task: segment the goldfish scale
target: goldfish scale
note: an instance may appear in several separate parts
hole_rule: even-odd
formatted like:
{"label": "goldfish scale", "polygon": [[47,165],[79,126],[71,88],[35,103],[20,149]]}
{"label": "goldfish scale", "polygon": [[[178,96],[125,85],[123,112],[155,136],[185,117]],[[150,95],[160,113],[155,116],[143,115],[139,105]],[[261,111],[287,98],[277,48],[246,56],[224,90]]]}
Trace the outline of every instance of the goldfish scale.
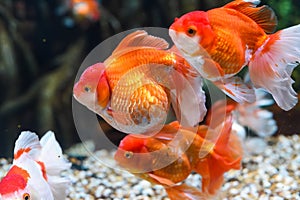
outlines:
{"label": "goldfish scale", "polygon": [[[167,69],[174,65],[177,65],[178,56],[173,53],[161,50],[154,48],[138,48],[140,49],[133,50],[125,53],[119,56],[118,58],[114,59],[106,65],[108,66],[106,70],[108,75],[111,88],[114,88],[118,80],[122,78],[123,75],[130,71],[130,73],[136,72],[137,73],[145,73],[145,71],[154,70],[150,68],[158,69],[161,68]],[[149,75],[153,76],[155,81],[155,74],[150,71]],[[164,66],[160,66],[156,67],[155,65],[166,65]],[[140,70],[143,67],[144,71]],[[126,63],[126,65],[123,64]]]}
{"label": "goldfish scale", "polygon": [[189,161],[186,159],[182,159],[180,156],[179,159],[165,167],[161,169],[157,170],[156,170],[152,173],[160,177],[166,178],[170,180],[175,183],[176,183],[180,182],[184,180],[188,177],[192,170]]}
{"label": "goldfish scale", "polygon": [[250,18],[243,14],[233,9],[228,9],[222,8],[220,9],[215,9],[208,11],[209,20],[212,26],[213,30],[216,34],[216,41],[215,45],[209,53],[214,60],[220,64],[226,74],[234,74],[240,71],[245,65],[249,60],[246,60],[248,52],[254,53],[263,43],[266,40],[267,36],[263,29],[254,21]]}

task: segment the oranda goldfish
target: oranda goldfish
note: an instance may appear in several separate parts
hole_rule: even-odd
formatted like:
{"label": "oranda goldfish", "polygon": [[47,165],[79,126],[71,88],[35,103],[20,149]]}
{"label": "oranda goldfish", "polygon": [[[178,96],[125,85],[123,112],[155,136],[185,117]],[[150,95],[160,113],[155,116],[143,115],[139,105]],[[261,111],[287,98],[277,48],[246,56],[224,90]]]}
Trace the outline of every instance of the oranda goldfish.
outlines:
{"label": "oranda goldfish", "polygon": [[248,64],[249,67],[250,77],[255,87],[264,89],[271,93],[277,104],[284,110],[290,110],[297,102],[296,92],[292,89],[293,79],[290,77],[293,70],[298,64],[300,60],[300,25],[281,30],[273,34],[277,25],[277,20],[276,16],[271,8],[267,6],[255,7],[261,2],[258,0],[236,0],[222,7],[206,11],[194,11],[186,14],[178,19],[170,26],[169,33],[176,46],[182,54],[187,60],[203,77],[212,81],[228,95],[238,102],[253,102],[255,98],[253,89],[246,85],[235,75]]}
{"label": "oranda goldfish", "polygon": [[72,10],[73,15],[79,20],[86,19],[93,21],[95,21],[99,20],[100,16],[100,10],[99,5],[97,0],[70,0],[70,7]]}
{"label": "oranda goldfish", "polygon": [[60,176],[61,171],[69,169],[71,164],[66,162],[63,157],[61,148],[56,140],[53,132],[49,131],[39,140],[37,134],[27,131],[23,131],[20,135],[15,144],[13,164],[7,174],[0,182],[0,200],[10,200],[14,199],[19,200],[51,200],[66,199],[66,191],[69,184],[69,180]]}
{"label": "oranda goldfish", "polygon": [[[151,182],[151,183],[163,185],[171,199],[207,199],[215,195],[222,185],[223,181],[223,174],[231,169],[238,169],[241,167],[242,149],[239,139],[236,135],[231,133],[231,128],[232,122],[229,114],[222,124],[212,130],[206,125],[197,126],[195,135],[194,128],[183,127],[176,121],[164,126],[162,130],[152,137],[138,137],[135,135],[128,135],[120,142],[119,147],[114,157],[119,165],[135,175]],[[181,185],[176,184],[185,180],[192,171],[199,173],[202,177],[202,192],[185,184]],[[204,139],[209,130],[220,136],[215,144]]]}
{"label": "oranda goldfish", "polygon": [[147,32],[139,30],[128,35],[123,39],[110,56],[102,63],[98,63],[89,67],[84,71],[79,80],[74,86],[73,93],[76,100],[101,116],[107,122],[112,126],[120,131],[127,133],[141,133],[154,132],[162,127],[167,116],[171,102],[179,121],[184,125],[194,126],[202,120],[206,113],[205,100],[205,95],[202,89],[202,78],[198,76],[194,69],[179,55],[170,50],[165,50],[168,48],[168,44],[164,39],[148,35]]}

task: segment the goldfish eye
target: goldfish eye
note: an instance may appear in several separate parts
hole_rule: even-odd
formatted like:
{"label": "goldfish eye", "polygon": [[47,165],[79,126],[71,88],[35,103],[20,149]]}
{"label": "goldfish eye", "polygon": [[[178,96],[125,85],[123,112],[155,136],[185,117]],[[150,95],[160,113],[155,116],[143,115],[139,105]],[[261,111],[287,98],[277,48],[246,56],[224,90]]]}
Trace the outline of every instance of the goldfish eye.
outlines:
{"label": "goldfish eye", "polygon": [[91,87],[89,86],[85,86],[84,89],[86,92],[91,92]]}
{"label": "goldfish eye", "polygon": [[24,193],[23,196],[23,200],[30,200],[30,194],[26,193]]}
{"label": "goldfish eye", "polygon": [[188,36],[192,37],[196,34],[197,30],[196,32],[196,27],[192,26],[188,28],[186,32],[186,33]]}
{"label": "goldfish eye", "polygon": [[133,152],[128,151],[127,150],[124,154],[125,157],[129,159],[130,158],[132,158],[133,154]]}

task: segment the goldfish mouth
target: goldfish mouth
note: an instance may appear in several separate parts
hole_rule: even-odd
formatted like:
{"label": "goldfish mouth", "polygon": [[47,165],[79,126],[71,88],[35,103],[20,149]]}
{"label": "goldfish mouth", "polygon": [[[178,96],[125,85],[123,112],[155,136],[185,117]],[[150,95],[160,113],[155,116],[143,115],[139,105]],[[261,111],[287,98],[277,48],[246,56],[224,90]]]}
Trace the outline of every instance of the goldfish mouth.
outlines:
{"label": "goldfish mouth", "polygon": [[171,38],[176,47],[180,50],[180,52],[187,54],[189,53],[185,51],[183,47],[182,49],[182,45],[180,41],[179,43],[180,39],[179,33],[172,29],[172,25],[171,28],[169,30],[169,35]]}
{"label": "goldfish mouth", "polygon": [[176,43],[174,41],[176,40],[177,36],[177,32],[176,31],[171,28],[173,27],[170,27],[169,31],[169,35],[174,43]]}

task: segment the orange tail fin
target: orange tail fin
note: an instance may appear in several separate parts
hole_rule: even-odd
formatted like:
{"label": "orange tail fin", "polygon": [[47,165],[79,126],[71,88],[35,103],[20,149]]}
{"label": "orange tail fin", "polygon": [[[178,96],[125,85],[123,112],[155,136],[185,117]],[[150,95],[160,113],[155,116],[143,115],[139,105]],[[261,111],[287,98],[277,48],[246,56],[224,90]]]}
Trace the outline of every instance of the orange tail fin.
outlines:
{"label": "orange tail fin", "polygon": [[271,93],[277,104],[283,109],[287,111],[294,107],[298,101],[297,97],[297,93],[293,90],[292,85],[294,82],[291,76],[293,69],[299,64],[300,60],[300,24],[292,27],[282,30],[270,36],[262,46],[257,50],[249,63],[249,70],[251,79],[255,86],[263,88]]}
{"label": "orange tail fin", "polygon": [[232,123],[232,116],[228,116],[224,123],[224,126],[220,135],[220,137],[217,142],[215,146],[214,151],[211,156],[218,162],[219,162],[219,167],[223,166],[222,167],[223,169],[227,171],[231,169],[239,169],[240,167],[240,162],[243,154],[243,150],[241,142],[239,138],[235,135],[231,133]]}
{"label": "orange tail fin", "polygon": [[241,160],[243,152],[241,143],[236,135],[231,134],[232,119],[230,115],[225,121],[223,129],[217,142],[216,143],[212,153],[207,157],[198,163],[195,170],[202,176],[202,191],[210,194],[214,196],[223,184],[223,174],[231,169],[240,169]]}
{"label": "orange tail fin", "polygon": [[180,184],[182,185],[177,185],[170,187],[165,187],[166,192],[167,192],[170,199],[173,200],[180,200],[178,199],[187,200],[205,200],[209,199],[209,196],[196,188],[191,186],[189,186],[186,184]]}

